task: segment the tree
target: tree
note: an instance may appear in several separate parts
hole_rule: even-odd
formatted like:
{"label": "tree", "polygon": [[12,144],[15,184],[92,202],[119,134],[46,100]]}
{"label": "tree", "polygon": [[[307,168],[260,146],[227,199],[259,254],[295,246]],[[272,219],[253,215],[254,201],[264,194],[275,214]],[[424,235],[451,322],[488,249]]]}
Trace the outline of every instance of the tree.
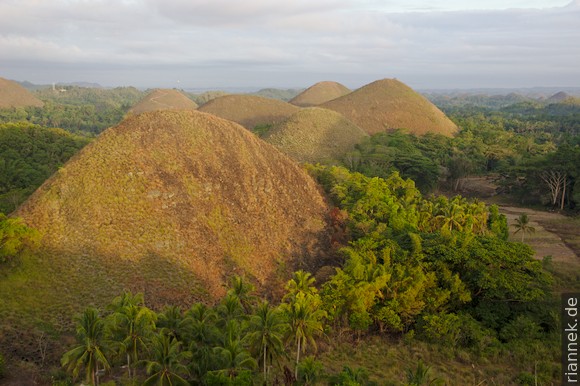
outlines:
{"label": "tree", "polygon": [[151,342],[151,360],[145,360],[147,374],[151,376],[144,382],[144,386],[150,386],[154,385],[165,386],[185,386],[190,385],[188,381],[181,376],[188,373],[187,367],[183,363],[192,356],[188,351],[181,351],[181,344],[173,337],[161,333],[154,336]]}
{"label": "tree", "polygon": [[514,224],[511,224],[517,229],[514,231],[514,235],[521,231],[521,232],[522,240],[521,238],[522,244],[524,241],[524,237],[526,233],[530,234],[535,232],[535,228],[533,227],[529,224],[530,221],[528,216],[527,213],[523,213],[516,219]]}
{"label": "tree", "polygon": [[108,318],[108,325],[111,337],[116,344],[119,353],[126,353],[128,373],[130,378],[132,375],[132,371],[139,360],[139,352],[147,346],[147,341],[149,337],[155,329],[156,314],[144,305],[143,294],[132,295],[131,292],[127,292],[122,295],[114,299],[110,307],[114,311]]}
{"label": "tree", "polygon": [[325,312],[318,308],[321,302],[318,294],[314,296],[309,296],[300,291],[293,300],[289,303],[284,304],[284,310],[287,320],[290,325],[290,338],[296,342],[295,379],[298,375],[298,367],[300,360],[300,354],[305,351],[308,342],[316,349],[316,342],[314,336],[323,334],[323,327],[322,320],[325,316]]}
{"label": "tree", "polygon": [[250,319],[248,338],[252,347],[261,359],[263,367],[264,380],[267,381],[267,373],[268,365],[279,358],[284,355],[284,347],[283,340],[287,330],[287,325],[282,313],[277,309],[270,306],[268,302],[263,302],[257,307],[256,312]]}
{"label": "tree", "polygon": [[109,363],[104,353],[104,337],[105,325],[96,308],[88,307],[77,319],[76,336],[78,344],[76,347],[65,353],[61,359],[61,363],[67,370],[72,372],[73,376],[76,378],[81,369],[84,367],[86,376],[85,381],[93,385],[98,385],[97,372],[100,364],[107,371],[110,367]]}

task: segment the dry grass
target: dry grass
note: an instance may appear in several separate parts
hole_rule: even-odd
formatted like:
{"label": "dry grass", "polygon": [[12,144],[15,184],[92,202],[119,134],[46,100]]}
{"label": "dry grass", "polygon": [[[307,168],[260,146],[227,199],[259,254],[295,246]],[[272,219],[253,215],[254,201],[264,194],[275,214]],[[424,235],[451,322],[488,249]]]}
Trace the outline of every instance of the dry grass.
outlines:
{"label": "dry grass", "polygon": [[145,112],[176,109],[179,110],[185,110],[189,109],[194,110],[198,107],[196,103],[179,91],[174,89],[156,89],[143,98],[143,99],[130,109],[129,113],[134,114],[139,114]]}
{"label": "dry grass", "polygon": [[376,81],[337,99],[324,103],[321,107],[337,111],[366,131],[370,135],[395,129],[404,129],[409,132],[419,135],[431,132],[449,136],[453,135],[458,129],[456,125],[446,117],[444,113],[425,98],[398,80],[392,79],[384,79]]}
{"label": "dry grass", "polygon": [[345,95],[352,91],[340,83],[328,81],[323,81],[315,84],[304,91],[289,101],[289,103],[302,107],[317,106]]}
{"label": "dry grass", "polygon": [[315,268],[329,241],[326,229],[327,206],[314,181],[294,161],[237,124],[195,111],[162,111],[132,116],[116,127],[107,130],[75,156],[31,196],[14,214],[44,234],[39,252],[25,256],[18,267],[0,273],[0,315],[3,332],[0,344],[9,344],[22,356],[14,331],[25,326],[54,331],[68,326],[74,314],[91,303],[101,307],[125,289],[144,293],[148,304],[158,309],[167,304],[189,305],[194,301],[210,302],[224,294],[229,277],[235,274],[246,274],[263,294],[282,286],[296,268]]}
{"label": "dry grass", "polygon": [[275,124],[286,119],[298,110],[297,107],[283,101],[250,95],[227,95],[211,100],[199,108],[199,111],[205,112],[240,124],[248,129],[252,129],[259,125]]}
{"label": "dry grass", "polygon": [[41,107],[45,104],[33,95],[27,90],[15,82],[0,77],[0,108],[28,107],[27,106]]}
{"label": "dry grass", "polygon": [[300,162],[318,163],[334,163],[347,152],[353,150],[355,145],[368,136],[364,131],[338,113],[330,110],[319,108],[307,108],[296,113],[285,121],[275,126],[265,134],[264,139],[278,148],[283,152]]}

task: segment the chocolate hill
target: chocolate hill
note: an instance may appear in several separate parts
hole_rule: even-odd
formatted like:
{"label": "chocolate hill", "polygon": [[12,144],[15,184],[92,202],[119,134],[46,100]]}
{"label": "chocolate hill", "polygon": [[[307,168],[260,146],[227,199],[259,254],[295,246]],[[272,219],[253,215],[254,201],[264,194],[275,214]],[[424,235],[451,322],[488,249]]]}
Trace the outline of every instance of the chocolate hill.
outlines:
{"label": "chocolate hill", "polygon": [[206,112],[228,120],[236,122],[250,130],[259,125],[270,125],[281,121],[287,118],[298,110],[299,108],[283,101],[250,95],[227,95],[212,100],[200,107],[199,111]]}
{"label": "chocolate hill", "polygon": [[139,102],[129,110],[130,113],[139,114],[144,112],[164,110],[194,110],[198,107],[196,103],[179,91],[174,89],[156,89],[147,95]]}
{"label": "chocolate hill", "polygon": [[449,136],[453,135],[459,128],[440,110],[424,97],[396,79],[383,79],[371,83],[344,96],[326,103],[320,106],[340,113],[371,135],[380,132],[389,131],[395,129],[404,129],[408,132],[420,135],[431,132]]}
{"label": "chocolate hill", "polygon": [[167,303],[186,305],[195,300],[210,301],[223,294],[230,277],[235,274],[247,276],[262,293],[276,288],[280,289],[298,266],[314,268],[320,253],[327,243],[326,223],[327,207],[313,179],[288,157],[237,124],[198,111],[159,111],[130,116],[119,125],[107,130],[72,159],[43,185],[19,209],[15,214],[42,233],[41,256],[29,265],[40,272],[31,273],[26,288],[47,297],[34,301],[47,303],[46,307],[56,314],[75,304],[95,303],[101,305],[125,289],[145,293],[148,304],[159,307]]}
{"label": "chocolate hill", "polygon": [[276,125],[264,135],[263,139],[272,144],[291,157],[301,162],[320,163],[333,163],[340,159],[347,152],[353,150],[355,145],[361,142],[367,135],[364,131],[337,112],[321,108],[313,107],[300,110],[285,121]]}
{"label": "chocolate hill", "polygon": [[317,106],[345,95],[352,91],[340,83],[329,81],[324,81],[315,84],[304,91],[288,102],[301,107]]}
{"label": "chocolate hill", "polygon": [[0,108],[29,107],[27,106],[39,107],[43,107],[44,103],[43,102],[17,83],[0,77]]}

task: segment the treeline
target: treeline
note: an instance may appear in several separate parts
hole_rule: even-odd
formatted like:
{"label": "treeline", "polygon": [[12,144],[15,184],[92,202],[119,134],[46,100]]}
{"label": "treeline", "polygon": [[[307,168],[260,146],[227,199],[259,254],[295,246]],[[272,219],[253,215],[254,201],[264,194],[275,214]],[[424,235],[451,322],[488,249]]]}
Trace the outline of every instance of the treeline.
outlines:
{"label": "treeline", "polygon": [[129,109],[143,97],[144,93],[132,87],[125,87],[110,89],[87,88],[72,86],[65,86],[62,91],[47,89],[37,90],[36,95],[45,102],[44,107],[24,107],[8,109],[0,109],[0,123],[16,122],[25,121],[30,123],[47,127],[58,127],[73,133],[95,136],[107,128],[114,126],[121,121]]}
{"label": "treeline", "polygon": [[[311,274],[300,271],[287,284],[285,294],[278,306],[252,297],[251,287],[240,278],[235,278],[226,296],[214,307],[196,303],[184,312],[176,307],[170,307],[157,314],[145,307],[142,298],[126,294],[116,300],[101,313],[92,308],[85,311],[77,321],[78,345],[63,356],[62,363],[74,377],[82,373],[88,382],[94,382],[100,368],[118,374],[122,365],[126,365],[127,376],[148,384],[259,384],[265,382],[310,382],[324,370],[315,358],[303,359],[306,353],[316,354],[316,344],[326,336],[350,337],[356,341],[368,335],[403,336],[408,341],[419,339],[455,349],[467,350],[482,359],[505,360],[522,371],[518,376],[525,378],[531,374],[525,364],[536,363],[536,377],[542,382],[552,382],[558,375],[558,318],[550,292],[552,279],[526,244],[507,242],[508,230],[506,220],[495,207],[457,197],[424,199],[411,180],[404,180],[396,172],[386,179],[372,178],[337,167],[311,166],[310,171],[326,189],[337,208],[333,219],[351,241],[341,251],[342,265],[317,288]],[[355,371],[346,370],[323,378],[331,384],[350,384],[335,380]]]}
{"label": "treeline", "polygon": [[16,209],[26,198],[71,157],[75,154],[90,141],[88,138],[71,134],[61,129],[49,129],[28,123],[16,123],[0,124],[0,212],[9,213]]}

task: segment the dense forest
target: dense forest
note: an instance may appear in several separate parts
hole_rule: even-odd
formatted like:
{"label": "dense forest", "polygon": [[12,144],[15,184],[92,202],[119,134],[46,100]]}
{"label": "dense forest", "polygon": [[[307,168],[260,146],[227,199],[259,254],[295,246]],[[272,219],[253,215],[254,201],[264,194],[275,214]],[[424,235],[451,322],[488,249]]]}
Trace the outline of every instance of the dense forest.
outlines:
{"label": "dense forest", "polygon": [[[534,259],[534,250],[524,243],[508,241],[509,233],[530,231],[525,217],[515,229],[496,206],[461,196],[466,178],[489,175],[497,186],[496,193],[511,202],[577,215],[580,205],[580,104],[572,97],[556,104],[512,96],[493,99],[434,99],[462,131],[452,138],[434,134],[417,136],[400,131],[372,135],[343,157],[340,166],[304,165],[319,183],[331,204],[337,254],[336,263],[313,272],[297,271],[287,283],[282,298],[259,298],[248,278],[234,276],[226,295],[214,304],[194,303],[184,310],[176,305],[151,310],[143,293],[121,293],[102,309],[91,305],[74,317],[74,333],[66,334],[69,350],[60,354],[60,367],[52,365],[51,380],[56,386],[81,381],[91,384],[164,385],[330,384],[341,385],[399,384],[412,385],[443,384],[447,381],[421,359],[409,362],[387,378],[378,377],[368,366],[334,368],[328,353],[342,348],[338,342],[354,347],[372,346],[372,341],[438,351],[446,359],[501,367],[507,374],[483,374],[513,384],[550,384],[558,381],[560,354],[558,296],[555,285],[567,285],[552,268],[550,258]],[[36,93],[46,104],[44,108],[0,109],[0,174],[0,212],[9,214],[61,166],[103,130],[118,123],[143,93],[133,88],[106,90],[67,87],[65,93],[42,89]],[[39,236],[19,220],[0,213],[0,277],[19,265],[19,255],[24,249],[33,250]],[[0,378],[6,367],[0,349]]]}

